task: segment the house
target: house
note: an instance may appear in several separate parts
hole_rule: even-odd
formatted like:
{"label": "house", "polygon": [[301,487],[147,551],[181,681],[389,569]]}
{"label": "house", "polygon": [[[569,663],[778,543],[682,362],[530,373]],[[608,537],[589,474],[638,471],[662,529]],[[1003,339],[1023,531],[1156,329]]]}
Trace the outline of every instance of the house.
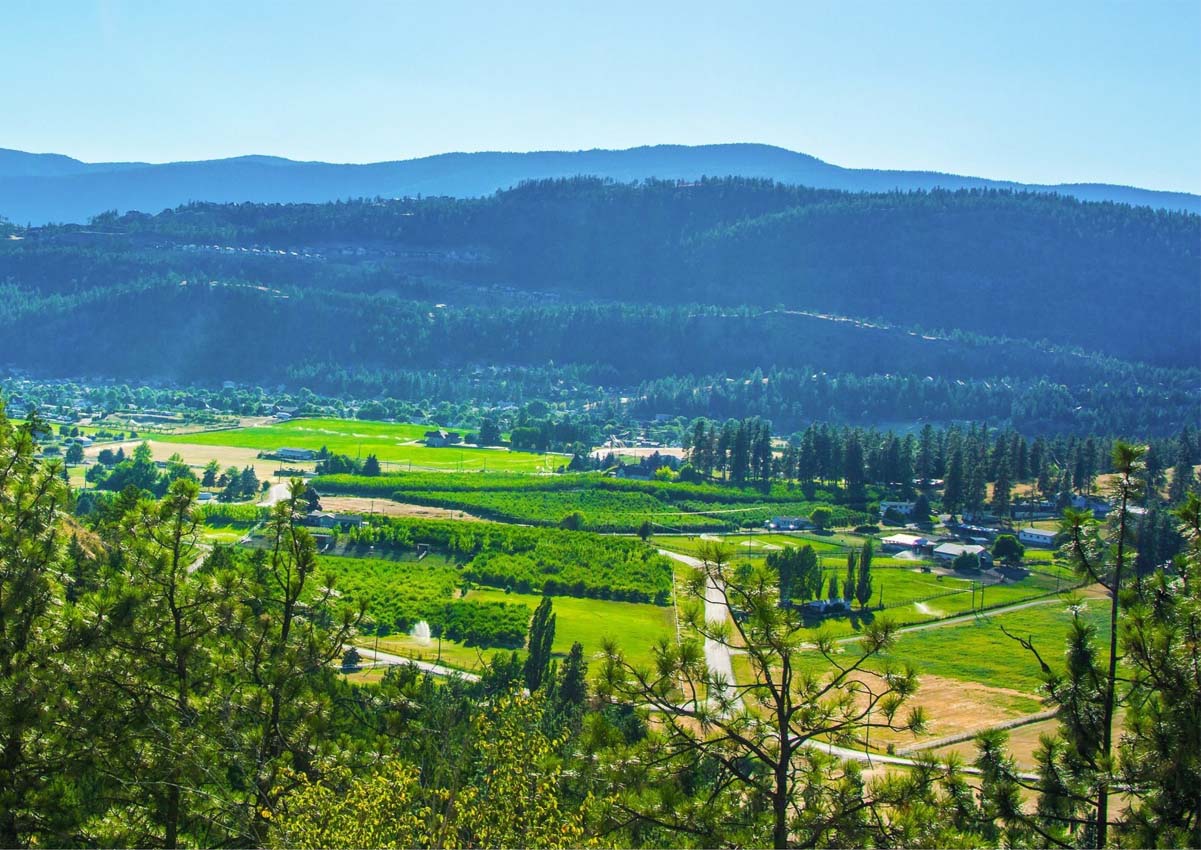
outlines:
{"label": "house", "polygon": [[1078,510],[1091,510],[1097,519],[1103,519],[1110,511],[1112,507],[1106,500],[1093,496],[1086,496],[1079,494],[1073,494],[1070,498],[1069,502],[1072,507]]}
{"label": "house", "polygon": [[1054,545],[1056,535],[1056,531],[1036,528],[1022,528],[1019,532],[1018,537],[1019,541],[1029,545],[1050,547]]}
{"label": "house", "polygon": [[945,563],[950,563],[963,554],[973,554],[978,557],[982,566],[990,566],[992,562],[992,556],[984,546],[976,544],[944,543],[933,549],[933,555],[936,560]]}
{"label": "house", "polygon": [[448,445],[450,441],[448,432],[442,429],[426,431],[423,438],[427,447],[444,447]]}
{"label": "house", "polygon": [[927,538],[903,533],[898,533],[882,538],[881,543],[882,551],[917,551],[929,545]]}
{"label": "house", "polygon": [[316,458],[316,452],[308,449],[290,448],[281,448],[276,451],[276,456],[281,459],[290,460],[312,460]]}
{"label": "house", "polygon": [[843,611],[847,609],[846,601],[842,599],[818,599],[804,603],[803,608],[809,611],[821,614]]}
{"label": "house", "polygon": [[916,502],[911,501],[880,501],[879,508],[881,516],[885,515],[887,512],[892,511],[903,516],[911,516]]}
{"label": "house", "polygon": [[345,529],[349,527],[360,527],[364,521],[361,516],[353,514],[338,514],[322,511],[312,511],[304,517],[303,525],[331,529],[335,527]]}
{"label": "house", "polygon": [[813,524],[809,519],[802,517],[776,516],[765,523],[765,527],[771,530],[792,531],[802,530],[812,528]]}

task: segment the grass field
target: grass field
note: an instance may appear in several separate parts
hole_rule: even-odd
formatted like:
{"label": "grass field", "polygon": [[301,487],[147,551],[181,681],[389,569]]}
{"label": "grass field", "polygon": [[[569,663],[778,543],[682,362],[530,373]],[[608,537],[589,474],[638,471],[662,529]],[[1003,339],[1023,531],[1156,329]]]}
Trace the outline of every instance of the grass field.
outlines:
{"label": "grass field", "polygon": [[[556,631],[553,652],[563,658],[575,641],[582,643],[592,676],[600,669],[596,657],[607,637],[618,642],[632,661],[650,664],[652,646],[663,637],[674,637],[675,629],[673,608],[654,605],[554,596],[552,605],[556,618]],[[444,665],[475,671],[495,653],[508,650],[482,650],[444,639],[439,652],[438,640],[423,643],[408,635],[391,635],[379,639],[377,648],[390,653],[432,661],[439,657]],[[513,593],[484,588],[472,589],[465,597],[465,601],[523,603],[534,611],[542,598],[536,595]],[[375,638],[368,636],[358,641],[363,647],[376,647]]]}
{"label": "grass field", "polygon": [[[675,627],[672,607],[645,604],[555,596],[552,603],[556,618],[556,634],[552,650],[565,656],[576,640],[583,645],[586,658],[592,659],[600,652],[605,639],[611,638],[621,646],[631,660],[648,664],[651,658],[651,647],[663,637],[674,637]],[[467,594],[466,600],[524,602],[534,608],[540,601],[540,597],[488,589],[474,589]]]}
{"label": "grass field", "polygon": [[[1001,624],[1011,632],[1032,640],[1048,663],[1062,663],[1064,642],[1071,619],[1070,604],[1078,604],[1101,638],[1108,637],[1108,623],[1104,600],[1093,598],[1075,598],[1071,603],[1065,595],[1027,608],[991,615],[985,614],[968,621],[902,633],[890,655],[893,660],[912,662],[924,673],[965,682],[984,683],[1034,697],[1041,682],[1039,665],[1031,654],[1001,631]],[[840,654],[854,654],[855,644],[841,644]],[[820,667],[827,662],[814,657],[809,663]]]}
{"label": "grass field", "polygon": [[430,448],[418,443],[429,426],[329,419],[299,419],[275,424],[217,431],[156,435],[157,440],[167,443],[183,443],[195,446],[226,446],[257,451],[272,451],[285,447],[318,450],[325,446],[331,452],[357,457],[375,454],[388,471],[412,469],[459,471],[493,470],[504,471],[541,471],[564,464],[568,458],[562,455],[543,455],[495,449],[467,447]]}

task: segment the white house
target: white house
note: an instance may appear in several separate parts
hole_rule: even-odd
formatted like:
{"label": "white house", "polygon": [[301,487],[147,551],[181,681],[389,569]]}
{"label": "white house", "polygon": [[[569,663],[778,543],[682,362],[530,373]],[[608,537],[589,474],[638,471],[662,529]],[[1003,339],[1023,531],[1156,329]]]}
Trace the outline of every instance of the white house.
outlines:
{"label": "white house", "polygon": [[992,559],[990,554],[984,546],[976,544],[943,543],[932,551],[935,559],[944,562],[952,562],[962,554],[975,554],[983,566],[991,566]]}
{"label": "white house", "polygon": [[879,509],[882,516],[890,510],[895,512],[904,516],[911,516],[915,505],[914,501],[881,501],[879,505]]}
{"label": "white house", "polygon": [[881,539],[881,547],[883,551],[917,550],[929,544],[926,538],[904,533],[899,533],[885,537]]}
{"label": "white house", "polygon": [[1022,528],[1019,532],[1018,537],[1020,542],[1030,545],[1050,547],[1054,545],[1056,532],[1049,530],[1037,528]]}

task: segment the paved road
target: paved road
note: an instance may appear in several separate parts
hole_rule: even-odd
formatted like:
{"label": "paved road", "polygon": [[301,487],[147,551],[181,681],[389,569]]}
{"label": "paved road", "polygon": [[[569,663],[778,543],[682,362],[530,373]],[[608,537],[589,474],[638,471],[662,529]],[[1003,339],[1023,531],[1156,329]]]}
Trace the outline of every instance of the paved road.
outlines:
{"label": "paved road", "polygon": [[416,667],[424,672],[447,677],[455,677],[474,682],[478,682],[480,677],[476,674],[428,662],[397,655],[381,652],[359,646],[354,646],[358,653],[365,658],[373,660],[378,664],[389,666],[406,665]]}
{"label": "paved road", "polygon": [[[735,681],[732,664],[731,648],[706,637],[704,645],[707,666],[713,673],[721,675],[732,686]],[[711,581],[706,585],[705,600],[705,618],[707,622],[726,622],[730,616],[725,601],[723,589],[717,582]],[[660,548],[660,553],[695,568],[702,568],[702,562],[698,559]],[[728,691],[733,695],[731,687]]]}

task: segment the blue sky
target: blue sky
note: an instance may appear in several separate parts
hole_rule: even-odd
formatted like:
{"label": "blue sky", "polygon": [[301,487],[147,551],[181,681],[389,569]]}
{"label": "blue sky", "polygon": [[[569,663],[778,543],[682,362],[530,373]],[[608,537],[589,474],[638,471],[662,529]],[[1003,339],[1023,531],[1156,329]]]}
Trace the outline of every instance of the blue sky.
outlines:
{"label": "blue sky", "polygon": [[616,148],[655,143],[763,142],[799,150],[844,166],[928,169],[1033,182],[1097,181],[1201,192],[1201,2],[988,2],[668,3],[622,2],[492,3],[126,2],[10,2],[0,25],[0,147],[66,153],[88,161],[201,159],[252,153],[347,162],[399,159],[448,151]]}

